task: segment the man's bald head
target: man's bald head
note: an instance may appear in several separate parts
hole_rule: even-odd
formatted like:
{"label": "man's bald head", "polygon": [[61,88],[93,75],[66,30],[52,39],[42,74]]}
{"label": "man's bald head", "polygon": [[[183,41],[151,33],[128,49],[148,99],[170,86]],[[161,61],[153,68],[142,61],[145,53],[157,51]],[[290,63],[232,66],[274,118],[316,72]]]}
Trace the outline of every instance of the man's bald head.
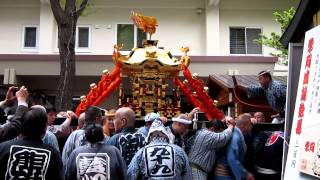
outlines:
{"label": "man's bald head", "polygon": [[254,113],[254,118],[256,119],[257,123],[264,123],[265,121],[265,117],[263,113],[261,112],[258,112]]}
{"label": "man's bald head", "polygon": [[238,117],[236,121],[236,126],[241,130],[243,134],[250,134],[252,129],[251,119],[251,115],[249,113],[245,113],[238,116]]}
{"label": "man's bald head", "polygon": [[85,122],[85,112],[81,113],[78,119],[78,126],[80,129],[84,126]]}
{"label": "man's bald head", "polygon": [[126,107],[121,107],[123,108],[119,108],[116,112],[115,115],[114,124],[116,133],[117,132],[121,130],[126,127],[134,127],[135,121],[135,115],[134,111],[130,108]]}

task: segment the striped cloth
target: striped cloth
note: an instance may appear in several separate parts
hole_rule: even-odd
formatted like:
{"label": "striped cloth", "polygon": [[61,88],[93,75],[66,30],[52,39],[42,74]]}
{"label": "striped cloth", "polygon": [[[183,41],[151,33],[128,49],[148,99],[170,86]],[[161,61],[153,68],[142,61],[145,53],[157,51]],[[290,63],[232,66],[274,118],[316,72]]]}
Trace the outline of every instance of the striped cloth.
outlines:
{"label": "striped cloth", "polygon": [[216,150],[220,148],[225,146],[228,142],[232,135],[232,130],[228,128],[229,129],[227,129],[220,133],[215,133],[210,131],[206,129],[202,129],[198,131],[195,135],[194,141],[192,146],[188,155],[192,170],[193,179],[201,180],[205,180],[207,179],[207,175],[213,168],[215,162],[216,156]]}

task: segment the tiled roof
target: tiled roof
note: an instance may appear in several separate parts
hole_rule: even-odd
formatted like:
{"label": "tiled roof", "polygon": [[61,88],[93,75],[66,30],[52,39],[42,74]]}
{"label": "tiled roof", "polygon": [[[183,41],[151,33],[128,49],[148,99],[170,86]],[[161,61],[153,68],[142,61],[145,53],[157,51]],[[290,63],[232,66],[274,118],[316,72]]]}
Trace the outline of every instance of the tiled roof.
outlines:
{"label": "tiled roof", "polygon": [[[226,88],[233,88],[234,84],[231,75],[223,75],[213,74],[209,76],[209,80],[213,81],[220,85],[220,86],[224,86]],[[258,79],[257,75],[235,75],[238,85],[246,86],[253,85],[259,85]],[[277,80],[285,84],[286,84],[287,80],[287,76],[273,76],[273,80]]]}

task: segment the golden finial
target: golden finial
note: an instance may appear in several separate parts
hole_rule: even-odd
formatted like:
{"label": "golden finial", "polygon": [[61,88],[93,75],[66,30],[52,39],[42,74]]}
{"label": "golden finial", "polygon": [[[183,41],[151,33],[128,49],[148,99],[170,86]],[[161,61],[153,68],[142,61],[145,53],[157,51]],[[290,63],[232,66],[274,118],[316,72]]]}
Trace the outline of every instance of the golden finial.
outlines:
{"label": "golden finial", "polygon": [[189,51],[189,47],[185,46],[187,47],[181,47],[180,50],[182,52],[184,52],[184,54],[181,58],[180,60],[181,62],[182,63],[188,67],[190,63],[190,59],[187,54]]}
{"label": "golden finial", "polygon": [[182,47],[181,46],[180,51],[186,53],[183,55],[187,56],[187,54],[189,51],[189,47],[185,46],[187,47]]}

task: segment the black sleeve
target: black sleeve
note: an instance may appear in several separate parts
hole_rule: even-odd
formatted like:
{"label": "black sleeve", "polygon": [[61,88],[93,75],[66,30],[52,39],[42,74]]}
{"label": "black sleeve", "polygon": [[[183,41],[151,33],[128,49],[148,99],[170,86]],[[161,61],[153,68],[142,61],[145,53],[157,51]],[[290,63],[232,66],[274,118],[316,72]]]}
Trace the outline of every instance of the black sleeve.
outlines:
{"label": "black sleeve", "polygon": [[0,179],[5,179],[5,176],[7,168],[7,164],[8,158],[9,156],[7,152],[10,148],[10,146],[9,141],[5,142],[4,142],[0,144]]}
{"label": "black sleeve", "polygon": [[47,173],[47,179],[51,179],[53,180],[55,179],[60,180],[64,180],[63,167],[63,165],[60,154],[59,153],[56,149],[50,147],[51,149],[52,155],[51,157],[52,159],[49,165],[50,170],[51,171]]}
{"label": "black sleeve", "polygon": [[17,109],[13,118],[9,123],[3,126],[0,130],[0,142],[1,142],[15,138],[20,133],[22,124],[22,117],[24,114],[24,113],[28,111],[28,108],[24,106],[20,105]]}

